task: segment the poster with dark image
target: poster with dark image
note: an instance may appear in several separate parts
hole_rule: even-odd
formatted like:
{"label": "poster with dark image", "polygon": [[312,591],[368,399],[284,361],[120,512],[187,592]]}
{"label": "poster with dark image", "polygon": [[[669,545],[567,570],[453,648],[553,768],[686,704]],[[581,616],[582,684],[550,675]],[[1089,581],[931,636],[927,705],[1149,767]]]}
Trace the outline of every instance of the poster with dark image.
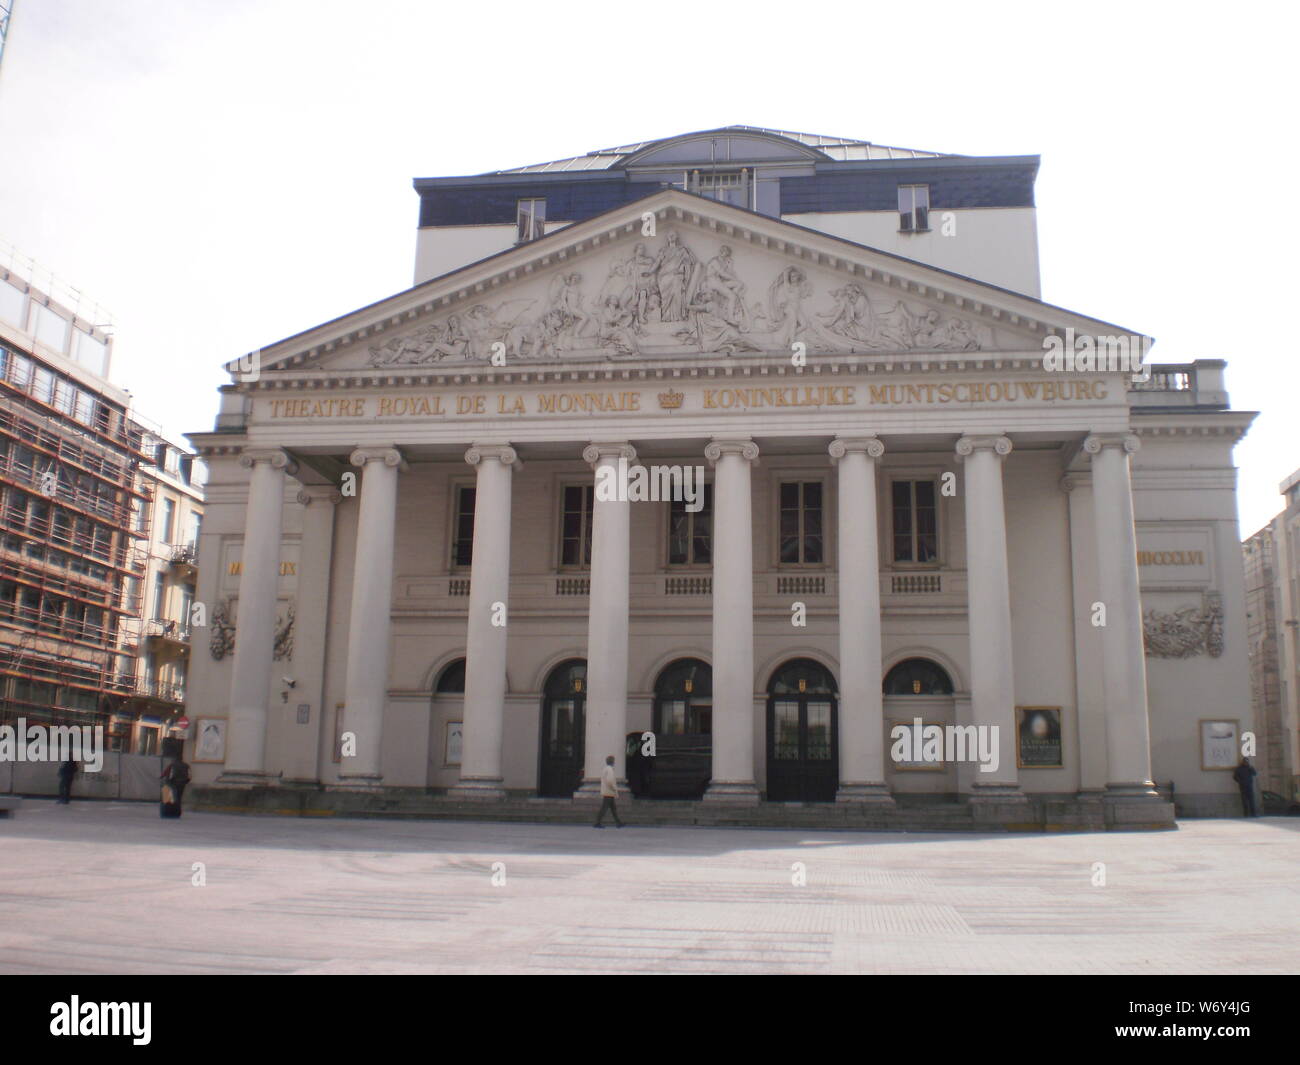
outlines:
{"label": "poster with dark image", "polygon": [[1017,707],[1018,754],[1017,763],[1020,768],[1063,768],[1061,720],[1061,709],[1057,707]]}

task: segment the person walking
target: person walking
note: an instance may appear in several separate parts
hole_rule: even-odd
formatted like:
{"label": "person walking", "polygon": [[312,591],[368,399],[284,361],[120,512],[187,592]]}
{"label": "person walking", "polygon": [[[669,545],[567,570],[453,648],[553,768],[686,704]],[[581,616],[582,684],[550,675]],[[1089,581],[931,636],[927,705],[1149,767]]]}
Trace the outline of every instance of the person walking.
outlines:
{"label": "person walking", "polygon": [[160,817],[180,818],[181,814],[181,804],[184,790],[191,778],[190,766],[177,756],[167,766],[161,775],[163,796],[160,811]]}
{"label": "person walking", "polygon": [[611,812],[618,827],[623,827],[623,823],[619,817],[616,804],[618,792],[617,781],[614,768],[615,759],[612,755],[607,757],[601,776],[600,792],[602,799],[601,805],[597,820],[594,825],[595,828],[603,828],[603,818],[607,809]]}
{"label": "person walking", "polygon": [[1255,796],[1255,780],[1257,773],[1256,769],[1251,765],[1248,757],[1243,755],[1239,765],[1233,770],[1233,778],[1239,788],[1245,817],[1259,817]]}
{"label": "person walking", "polygon": [[70,758],[61,764],[58,771],[59,783],[59,792],[58,803],[63,804],[69,804],[73,781],[79,770],[79,764],[74,759]]}

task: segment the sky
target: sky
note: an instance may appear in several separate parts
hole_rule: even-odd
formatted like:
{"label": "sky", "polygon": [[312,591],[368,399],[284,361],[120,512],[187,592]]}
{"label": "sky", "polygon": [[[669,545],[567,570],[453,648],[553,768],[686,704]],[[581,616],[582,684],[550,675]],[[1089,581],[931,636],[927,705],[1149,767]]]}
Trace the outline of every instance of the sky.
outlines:
{"label": "sky", "polygon": [[1289,204],[1300,168],[1294,74],[1297,12],[1281,2],[1193,3],[826,3],[719,5],[676,3],[452,4],[387,0],[17,0],[0,71],[0,238],[109,310],[115,325],[114,382],[131,390],[138,410],[173,433],[211,429],[224,362],[410,286],[418,215],[413,177],[480,173],[693,130],[739,124],[852,136],[884,144],[971,155],[1041,155],[1036,192],[1044,300],[1156,337],[1152,363],[1224,357],[1233,408],[1262,412],[1237,450],[1242,533],[1251,534],[1282,508],[1277,484],[1300,465],[1297,344],[1284,323],[1295,298],[1300,219]]}

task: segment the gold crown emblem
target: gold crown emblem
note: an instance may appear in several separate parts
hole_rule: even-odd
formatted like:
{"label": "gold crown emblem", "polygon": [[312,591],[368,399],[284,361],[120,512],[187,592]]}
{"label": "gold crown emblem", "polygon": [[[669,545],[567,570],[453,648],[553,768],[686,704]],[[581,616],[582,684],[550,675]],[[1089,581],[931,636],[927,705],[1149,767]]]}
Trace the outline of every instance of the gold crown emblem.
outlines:
{"label": "gold crown emblem", "polygon": [[671,390],[658,395],[659,406],[663,409],[667,409],[671,410],[681,408],[684,400],[684,393]]}

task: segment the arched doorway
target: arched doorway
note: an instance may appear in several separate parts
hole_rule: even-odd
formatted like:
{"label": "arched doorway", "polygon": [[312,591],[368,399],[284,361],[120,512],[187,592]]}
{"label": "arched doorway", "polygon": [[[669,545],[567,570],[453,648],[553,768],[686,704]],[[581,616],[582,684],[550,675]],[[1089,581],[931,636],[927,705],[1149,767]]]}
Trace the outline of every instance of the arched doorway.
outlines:
{"label": "arched doorway", "polygon": [[427,782],[430,787],[441,789],[453,787],[459,781],[464,717],[465,660],[462,656],[448,663],[438,673],[434,681],[430,709],[430,722],[427,765]]}
{"label": "arched doorway", "polygon": [[656,752],[653,758],[642,756],[639,734],[630,734],[628,741],[627,769],[629,786],[637,797],[700,799],[703,795],[712,776],[712,667],[698,658],[677,659],[662,670],[655,682],[653,716]]}
{"label": "arched doorway", "polygon": [[812,659],[794,659],[777,668],[769,681],[767,707],[767,800],[830,802],[835,800],[838,783],[838,748],[837,689],[831,672]]}
{"label": "arched doorway", "polygon": [[[886,737],[886,749],[889,753],[886,776],[890,788],[896,795],[915,794],[941,795],[954,793],[958,787],[957,766],[942,760],[928,761],[914,748],[919,735],[911,731],[915,725],[944,727],[956,724],[954,686],[950,674],[932,659],[917,656],[901,660],[887,671],[882,684]],[[894,731],[900,726],[910,731],[898,734]],[[897,741],[911,741],[897,747]]]}
{"label": "arched doorway", "polygon": [[582,781],[585,729],[585,694],[586,662],[582,659],[570,659],[561,663],[550,672],[544,685],[541,725],[539,779],[538,795],[548,797],[571,797]]}

